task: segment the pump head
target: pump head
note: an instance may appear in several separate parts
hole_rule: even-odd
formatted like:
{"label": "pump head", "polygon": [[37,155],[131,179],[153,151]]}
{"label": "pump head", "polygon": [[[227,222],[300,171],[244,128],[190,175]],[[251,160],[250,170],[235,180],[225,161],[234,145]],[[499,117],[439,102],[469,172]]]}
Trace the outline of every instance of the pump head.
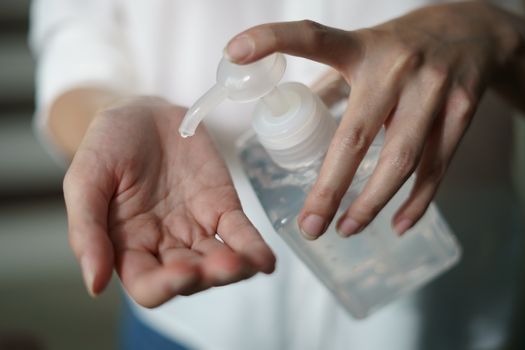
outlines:
{"label": "pump head", "polygon": [[248,65],[236,65],[223,58],[218,66],[217,75],[217,83],[196,102],[188,111],[179,128],[179,132],[182,137],[192,136],[201,120],[226,98],[240,102],[259,100],[255,108],[252,119],[252,126],[259,140],[276,164],[288,168],[295,168],[310,164],[323,156],[335,131],[336,122],[322,101],[303,84],[291,82],[276,86],[284,74],[286,63],[283,54],[276,53]]}
{"label": "pump head", "polygon": [[[224,58],[220,62],[217,71],[216,79],[217,83],[200,98],[187,112],[178,131],[182,137],[192,136],[202,119],[226,98],[240,102],[248,102],[261,98],[272,93],[285,72],[286,66],[286,61],[283,55],[279,53],[275,53],[253,63],[245,65],[237,65]],[[274,96],[271,102],[276,110],[284,109],[285,100],[280,100],[278,96]]]}

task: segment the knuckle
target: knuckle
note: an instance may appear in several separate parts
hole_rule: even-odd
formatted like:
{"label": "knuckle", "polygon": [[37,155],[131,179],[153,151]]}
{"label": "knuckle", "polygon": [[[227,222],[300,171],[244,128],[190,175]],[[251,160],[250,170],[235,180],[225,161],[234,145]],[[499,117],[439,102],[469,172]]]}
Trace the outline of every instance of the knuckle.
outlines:
{"label": "knuckle", "polygon": [[434,63],[429,65],[424,68],[422,72],[423,78],[423,82],[441,88],[446,85],[449,79],[450,75],[450,69],[447,65],[443,64]]}
{"label": "knuckle", "polygon": [[281,35],[280,35],[278,27],[270,24],[265,25],[261,25],[253,29],[252,35],[256,37],[257,36],[265,37],[271,47],[278,49],[286,45]]}
{"label": "knuckle", "polygon": [[363,197],[351,207],[351,216],[357,219],[361,224],[366,224],[372,221],[374,217],[378,214],[382,207],[382,205],[376,202],[369,197]]}
{"label": "knuckle", "polygon": [[312,198],[315,203],[322,203],[321,207],[325,208],[326,211],[332,210],[337,207],[338,203],[338,199],[339,197],[337,193],[334,189],[327,186],[321,185],[322,186],[317,185],[312,193]]}
{"label": "knuckle", "polygon": [[312,20],[308,19],[304,19],[298,22],[300,23],[300,24],[303,28],[304,29],[308,30],[309,29],[316,28],[314,27],[318,25],[318,23]]}
{"label": "knuckle", "polygon": [[463,125],[469,123],[471,116],[476,105],[475,99],[472,93],[469,92],[466,88],[462,87],[456,87],[452,92],[450,98],[450,108],[455,119],[456,119]]}
{"label": "knuckle", "polygon": [[397,44],[398,48],[397,49],[397,54],[399,65],[404,71],[408,70],[412,70],[420,66],[423,60],[423,55],[421,51],[413,48],[402,43],[401,44]]}
{"label": "knuckle", "polygon": [[425,169],[422,174],[424,177],[426,182],[428,182],[432,184],[436,184],[439,183],[444,176],[446,171],[446,166],[443,162],[439,161],[435,161],[427,167]]}
{"label": "knuckle", "polygon": [[417,163],[417,155],[416,151],[412,148],[407,146],[402,146],[402,147],[391,152],[387,152],[383,157],[398,178],[403,178],[412,173]]}
{"label": "knuckle", "polygon": [[302,29],[303,33],[305,33],[308,37],[308,42],[312,43],[313,48],[320,47],[325,40],[326,37],[327,27],[317,22],[308,19],[300,21],[300,25]]}
{"label": "knuckle", "polygon": [[403,75],[416,69],[422,64],[423,60],[423,55],[421,51],[414,48],[398,40],[395,40],[390,44],[392,48],[390,51],[391,53],[387,62],[390,67],[389,75],[390,79],[396,81],[400,79]]}
{"label": "knuckle", "polygon": [[310,33],[314,33],[323,30],[324,26],[319,23],[308,19],[305,19],[300,21],[301,28],[306,32]]}
{"label": "knuckle", "polygon": [[371,139],[369,135],[365,132],[364,127],[358,126],[345,131],[344,134],[337,139],[337,144],[339,144],[341,148],[344,153],[359,154],[364,154],[370,143]]}

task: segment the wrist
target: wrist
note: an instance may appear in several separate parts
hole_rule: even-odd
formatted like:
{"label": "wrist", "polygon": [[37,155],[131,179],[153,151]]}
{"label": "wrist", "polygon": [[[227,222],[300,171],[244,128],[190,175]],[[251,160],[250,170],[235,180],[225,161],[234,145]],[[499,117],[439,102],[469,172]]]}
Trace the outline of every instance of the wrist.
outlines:
{"label": "wrist", "polygon": [[119,98],[115,93],[104,90],[83,88],[79,88],[65,93],[58,97],[53,104],[50,110],[47,122],[47,126],[55,142],[62,150],[67,155],[72,158],[79,146],[87,129],[97,114],[98,111],[106,107]]}
{"label": "wrist", "polygon": [[481,11],[482,15],[486,22],[490,31],[491,36],[495,43],[494,50],[495,58],[495,62],[499,69],[504,69],[508,64],[516,59],[523,52],[525,41],[525,31],[522,27],[523,23],[513,14],[496,5],[483,1],[474,1]]}

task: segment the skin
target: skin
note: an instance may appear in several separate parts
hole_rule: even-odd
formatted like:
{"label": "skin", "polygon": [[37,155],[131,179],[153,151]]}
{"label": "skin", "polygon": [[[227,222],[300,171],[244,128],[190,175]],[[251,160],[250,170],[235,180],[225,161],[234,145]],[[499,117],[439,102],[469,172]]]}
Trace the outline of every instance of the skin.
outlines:
{"label": "skin", "polygon": [[[64,180],[64,191],[68,217],[70,243],[81,265],[86,285],[90,294],[96,295],[104,289],[115,269],[129,295],[138,303],[147,307],[155,307],[179,295],[187,295],[212,287],[232,283],[249,277],[260,271],[270,273],[274,270],[275,259],[270,249],[244,214],[228,171],[206,131],[202,127],[191,139],[181,139],[177,130],[186,110],[154,97],[144,97],[121,99],[115,96],[104,101],[117,100],[96,113],[76,152]],[[103,92],[94,90],[78,90],[56,101],[55,112],[50,121],[51,126],[61,116],[67,116],[70,101],[96,102],[84,104],[85,115],[89,116],[89,109],[97,106]],[[54,133],[67,132],[54,128]],[[65,136],[56,140],[68,140]],[[223,242],[215,238],[217,233]]]}
{"label": "skin", "polygon": [[244,64],[252,62],[274,52],[282,52],[318,61],[329,65],[339,73],[343,82],[352,86],[352,93],[348,97],[348,106],[328,151],[317,180],[307,198],[297,222],[306,238],[315,239],[324,232],[334,217],[358,167],[370,144],[380,129],[385,126],[385,142],[376,168],[361,194],[338,220],[337,225],[340,235],[347,236],[358,233],[367,226],[410,176],[416,174],[415,184],[409,197],[393,218],[394,227],[400,235],[414,225],[423,215],[436,192],[457,147],[468,127],[483,93],[489,87],[502,92],[508,100],[525,110],[522,96],[525,92],[524,20],[482,2],[472,1],[423,8],[378,26],[356,31],[345,31],[306,21],[267,24],[251,28],[232,39],[225,49],[225,54],[235,63]]}
{"label": "skin", "polygon": [[[418,175],[413,192],[394,219],[397,230],[403,232],[420,218],[435,192],[458,143],[467,127],[481,95],[490,83],[518,102],[523,91],[523,59],[521,55],[523,24],[521,20],[483,4],[465,3],[426,8],[373,28],[350,32],[325,27],[309,21],[270,24],[252,28],[233,39],[225,51],[235,63],[248,63],[276,51],[302,56],[331,65],[335,70],[321,80],[324,100],[334,102],[345,90],[339,88],[341,80],[353,86],[348,108],[329,150],[318,180],[305,203],[299,222],[306,236],[312,238],[319,236],[331,220],[368,145],[382,125],[387,126],[386,141],[379,165],[362,194],[339,221],[341,234],[349,235],[366,226],[414,170]],[[176,131],[186,110],[155,97],[124,98],[113,92],[95,88],[65,92],[52,105],[47,126],[56,143],[73,160],[64,180],[64,191],[68,216],[70,243],[80,263],[88,291],[95,296],[105,288],[114,269],[133,300],[144,306],[155,307],[178,295],[188,295],[210,287],[236,282],[260,271],[269,273],[274,269],[275,257],[243,212],[226,167],[204,128],[200,128],[194,137],[182,140]],[[319,230],[315,231],[304,223],[313,214],[322,221],[309,221]],[[509,78],[494,81],[496,75]]]}

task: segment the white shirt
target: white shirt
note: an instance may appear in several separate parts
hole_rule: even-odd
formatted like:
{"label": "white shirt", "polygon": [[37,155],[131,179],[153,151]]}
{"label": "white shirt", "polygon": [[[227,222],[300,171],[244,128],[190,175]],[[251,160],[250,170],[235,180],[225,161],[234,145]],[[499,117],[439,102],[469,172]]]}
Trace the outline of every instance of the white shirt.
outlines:
{"label": "white shirt", "polygon": [[[220,1],[140,0],[40,0],[33,3],[32,43],[38,54],[38,124],[42,133],[47,110],[57,96],[70,89],[81,86],[105,87],[128,93],[160,95],[179,105],[188,106],[215,82],[215,71],[224,46],[233,35],[251,26],[261,23],[309,18],[328,25],[349,29],[373,25],[430,2],[423,0],[387,1],[377,0],[224,0]],[[154,310],[147,310],[136,306],[139,315],[148,324],[165,335],[200,349],[232,350],[241,349],[287,349],[291,350],[326,349],[366,349],[417,349],[419,317],[412,298],[404,298],[364,321],[354,321],[346,314],[325,289],[281,241],[267,220],[234,155],[232,141],[249,127],[250,106],[224,103],[207,122],[227,161],[246,212],[278,257],[277,271],[271,276],[259,275],[247,281],[224,287],[216,288],[188,297],[180,297]],[[299,59],[290,59],[286,79],[308,83],[314,80],[326,67]]]}

